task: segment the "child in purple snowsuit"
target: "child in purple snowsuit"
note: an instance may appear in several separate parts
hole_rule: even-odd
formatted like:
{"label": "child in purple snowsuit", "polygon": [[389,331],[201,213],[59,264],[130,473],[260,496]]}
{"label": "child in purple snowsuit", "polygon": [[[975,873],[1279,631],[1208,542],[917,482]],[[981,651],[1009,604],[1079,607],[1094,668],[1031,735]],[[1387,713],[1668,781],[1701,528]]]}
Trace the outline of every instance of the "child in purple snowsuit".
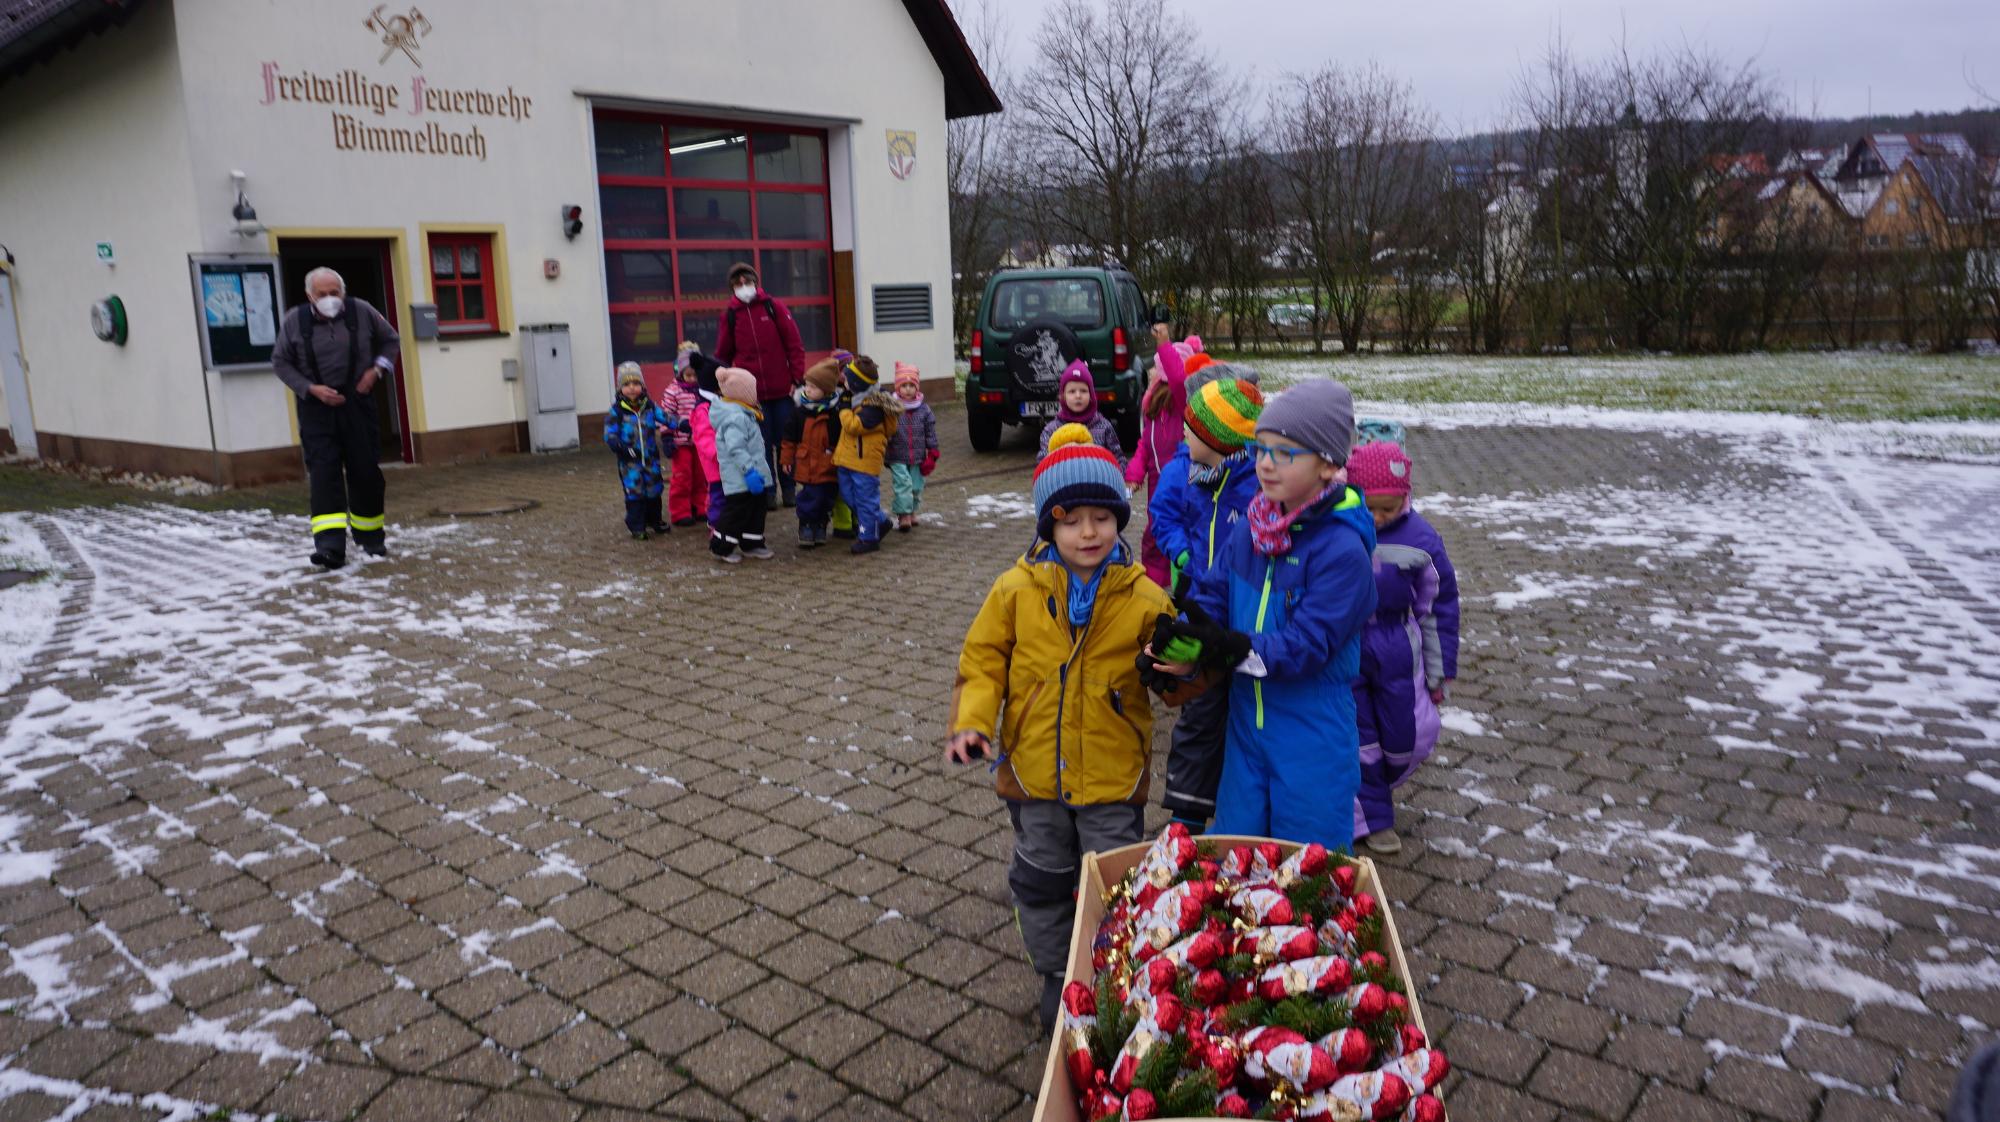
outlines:
{"label": "child in purple snowsuit", "polygon": [[1399,852],[1392,791],[1406,781],[1435,748],[1440,729],[1439,705],[1457,671],[1460,605],[1455,574],[1437,530],[1410,507],[1412,462],[1396,442],[1381,442],[1356,448],[1348,462],[1349,482],[1362,490],[1378,531],[1373,560],[1378,607],[1362,633],[1360,673],[1354,684],[1361,768],[1355,808],[1354,836],[1375,853]]}

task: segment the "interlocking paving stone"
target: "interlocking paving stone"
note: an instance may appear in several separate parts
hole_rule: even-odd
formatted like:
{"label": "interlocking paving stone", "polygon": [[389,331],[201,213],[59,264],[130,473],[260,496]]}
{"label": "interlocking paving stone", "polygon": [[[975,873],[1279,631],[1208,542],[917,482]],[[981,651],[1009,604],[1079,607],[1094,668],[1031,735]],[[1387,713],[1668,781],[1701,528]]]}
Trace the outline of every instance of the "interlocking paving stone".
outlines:
{"label": "interlocking paving stone", "polygon": [[[394,559],[323,578],[303,574],[298,526],[253,515],[188,515],[189,540],[169,546],[137,506],[35,518],[75,589],[30,674],[0,698],[0,723],[42,722],[70,742],[0,796],[24,850],[61,853],[51,880],[0,886],[0,1067],[297,1118],[1027,1118],[1045,1053],[1004,879],[1010,838],[988,774],[936,762],[959,638],[994,576],[1025,545],[1025,521],[965,513],[968,496],[1027,490],[1028,450],[976,458],[947,408],[945,464],[925,498],[937,520],[860,560],[830,549],[722,570],[691,532],[633,544],[615,522],[608,457],[598,451],[393,473]],[[1749,613],[1713,609],[1741,589],[1756,541],[1695,538],[1631,513],[1740,495],[1772,517],[1869,524],[1848,484],[1821,462],[1773,469],[1718,438],[1572,428],[1413,429],[1425,503],[1450,544],[1466,595],[1464,664],[1440,751],[1399,794],[1406,851],[1379,862],[1431,1024],[1457,1069],[1446,1091],[1456,1119],[1794,1119],[1816,1122],[1937,1117],[1966,1052],[1995,1029],[1984,963],[2000,952],[2000,801],[1962,782],[1971,744],[2000,714],[1938,697],[1889,719],[1880,696],[1907,672],[1960,673],[1922,634],[1901,635],[1818,557]],[[1879,517],[1886,549],[1907,560],[1885,595],[1927,608],[1917,626],[1957,627],[1990,656],[2000,648],[1969,587]],[[180,662],[100,656],[106,633],[206,619],[226,643],[188,629]],[[451,527],[422,511],[533,498],[535,510]],[[32,947],[76,992],[49,998],[17,968]],[[1796,703],[1758,676],[1772,666],[1818,682]],[[6,1099],[9,1117],[60,1113],[63,1100]],[[86,716],[68,727],[43,707],[48,690]],[[99,700],[136,717],[107,732]]]}

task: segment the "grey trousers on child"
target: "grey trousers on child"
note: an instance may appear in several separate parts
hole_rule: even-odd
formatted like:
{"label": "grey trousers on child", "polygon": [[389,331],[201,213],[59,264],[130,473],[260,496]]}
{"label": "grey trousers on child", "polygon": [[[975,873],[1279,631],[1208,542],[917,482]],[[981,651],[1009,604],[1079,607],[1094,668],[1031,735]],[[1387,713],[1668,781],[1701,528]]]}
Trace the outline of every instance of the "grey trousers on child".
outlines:
{"label": "grey trousers on child", "polygon": [[1143,806],[1131,804],[1106,804],[1071,806],[1050,799],[1007,802],[1016,842],[1007,880],[1016,906],[1016,916],[1032,967],[1040,974],[1061,976],[1066,970],[1083,852],[1100,852],[1139,842],[1143,835]]}
{"label": "grey trousers on child", "polygon": [[1227,678],[1182,705],[1171,734],[1162,806],[1176,817],[1201,823],[1215,816],[1216,798],[1222,771],[1229,712],[1230,683]]}

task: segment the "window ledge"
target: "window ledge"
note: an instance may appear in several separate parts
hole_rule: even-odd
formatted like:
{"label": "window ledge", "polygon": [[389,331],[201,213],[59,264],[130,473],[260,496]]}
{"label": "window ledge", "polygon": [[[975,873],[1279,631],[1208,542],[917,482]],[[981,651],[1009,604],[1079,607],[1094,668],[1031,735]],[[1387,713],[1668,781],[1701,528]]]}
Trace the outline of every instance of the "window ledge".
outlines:
{"label": "window ledge", "polygon": [[453,329],[446,327],[440,327],[439,333],[434,342],[447,342],[472,339],[493,338],[503,338],[511,336],[512,332],[491,328]]}

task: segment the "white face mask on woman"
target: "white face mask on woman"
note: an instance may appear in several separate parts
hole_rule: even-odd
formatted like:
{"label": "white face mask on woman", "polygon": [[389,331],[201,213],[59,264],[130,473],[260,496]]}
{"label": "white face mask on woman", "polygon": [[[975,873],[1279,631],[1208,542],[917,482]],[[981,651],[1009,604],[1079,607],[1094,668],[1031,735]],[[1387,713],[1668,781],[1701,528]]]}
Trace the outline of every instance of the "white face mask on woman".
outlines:
{"label": "white face mask on woman", "polygon": [[754,285],[745,284],[736,286],[733,290],[735,296],[746,305],[752,302],[756,294],[757,289]]}
{"label": "white face mask on woman", "polygon": [[344,306],[341,296],[329,295],[318,298],[314,301],[314,307],[322,317],[330,319],[340,314]]}

